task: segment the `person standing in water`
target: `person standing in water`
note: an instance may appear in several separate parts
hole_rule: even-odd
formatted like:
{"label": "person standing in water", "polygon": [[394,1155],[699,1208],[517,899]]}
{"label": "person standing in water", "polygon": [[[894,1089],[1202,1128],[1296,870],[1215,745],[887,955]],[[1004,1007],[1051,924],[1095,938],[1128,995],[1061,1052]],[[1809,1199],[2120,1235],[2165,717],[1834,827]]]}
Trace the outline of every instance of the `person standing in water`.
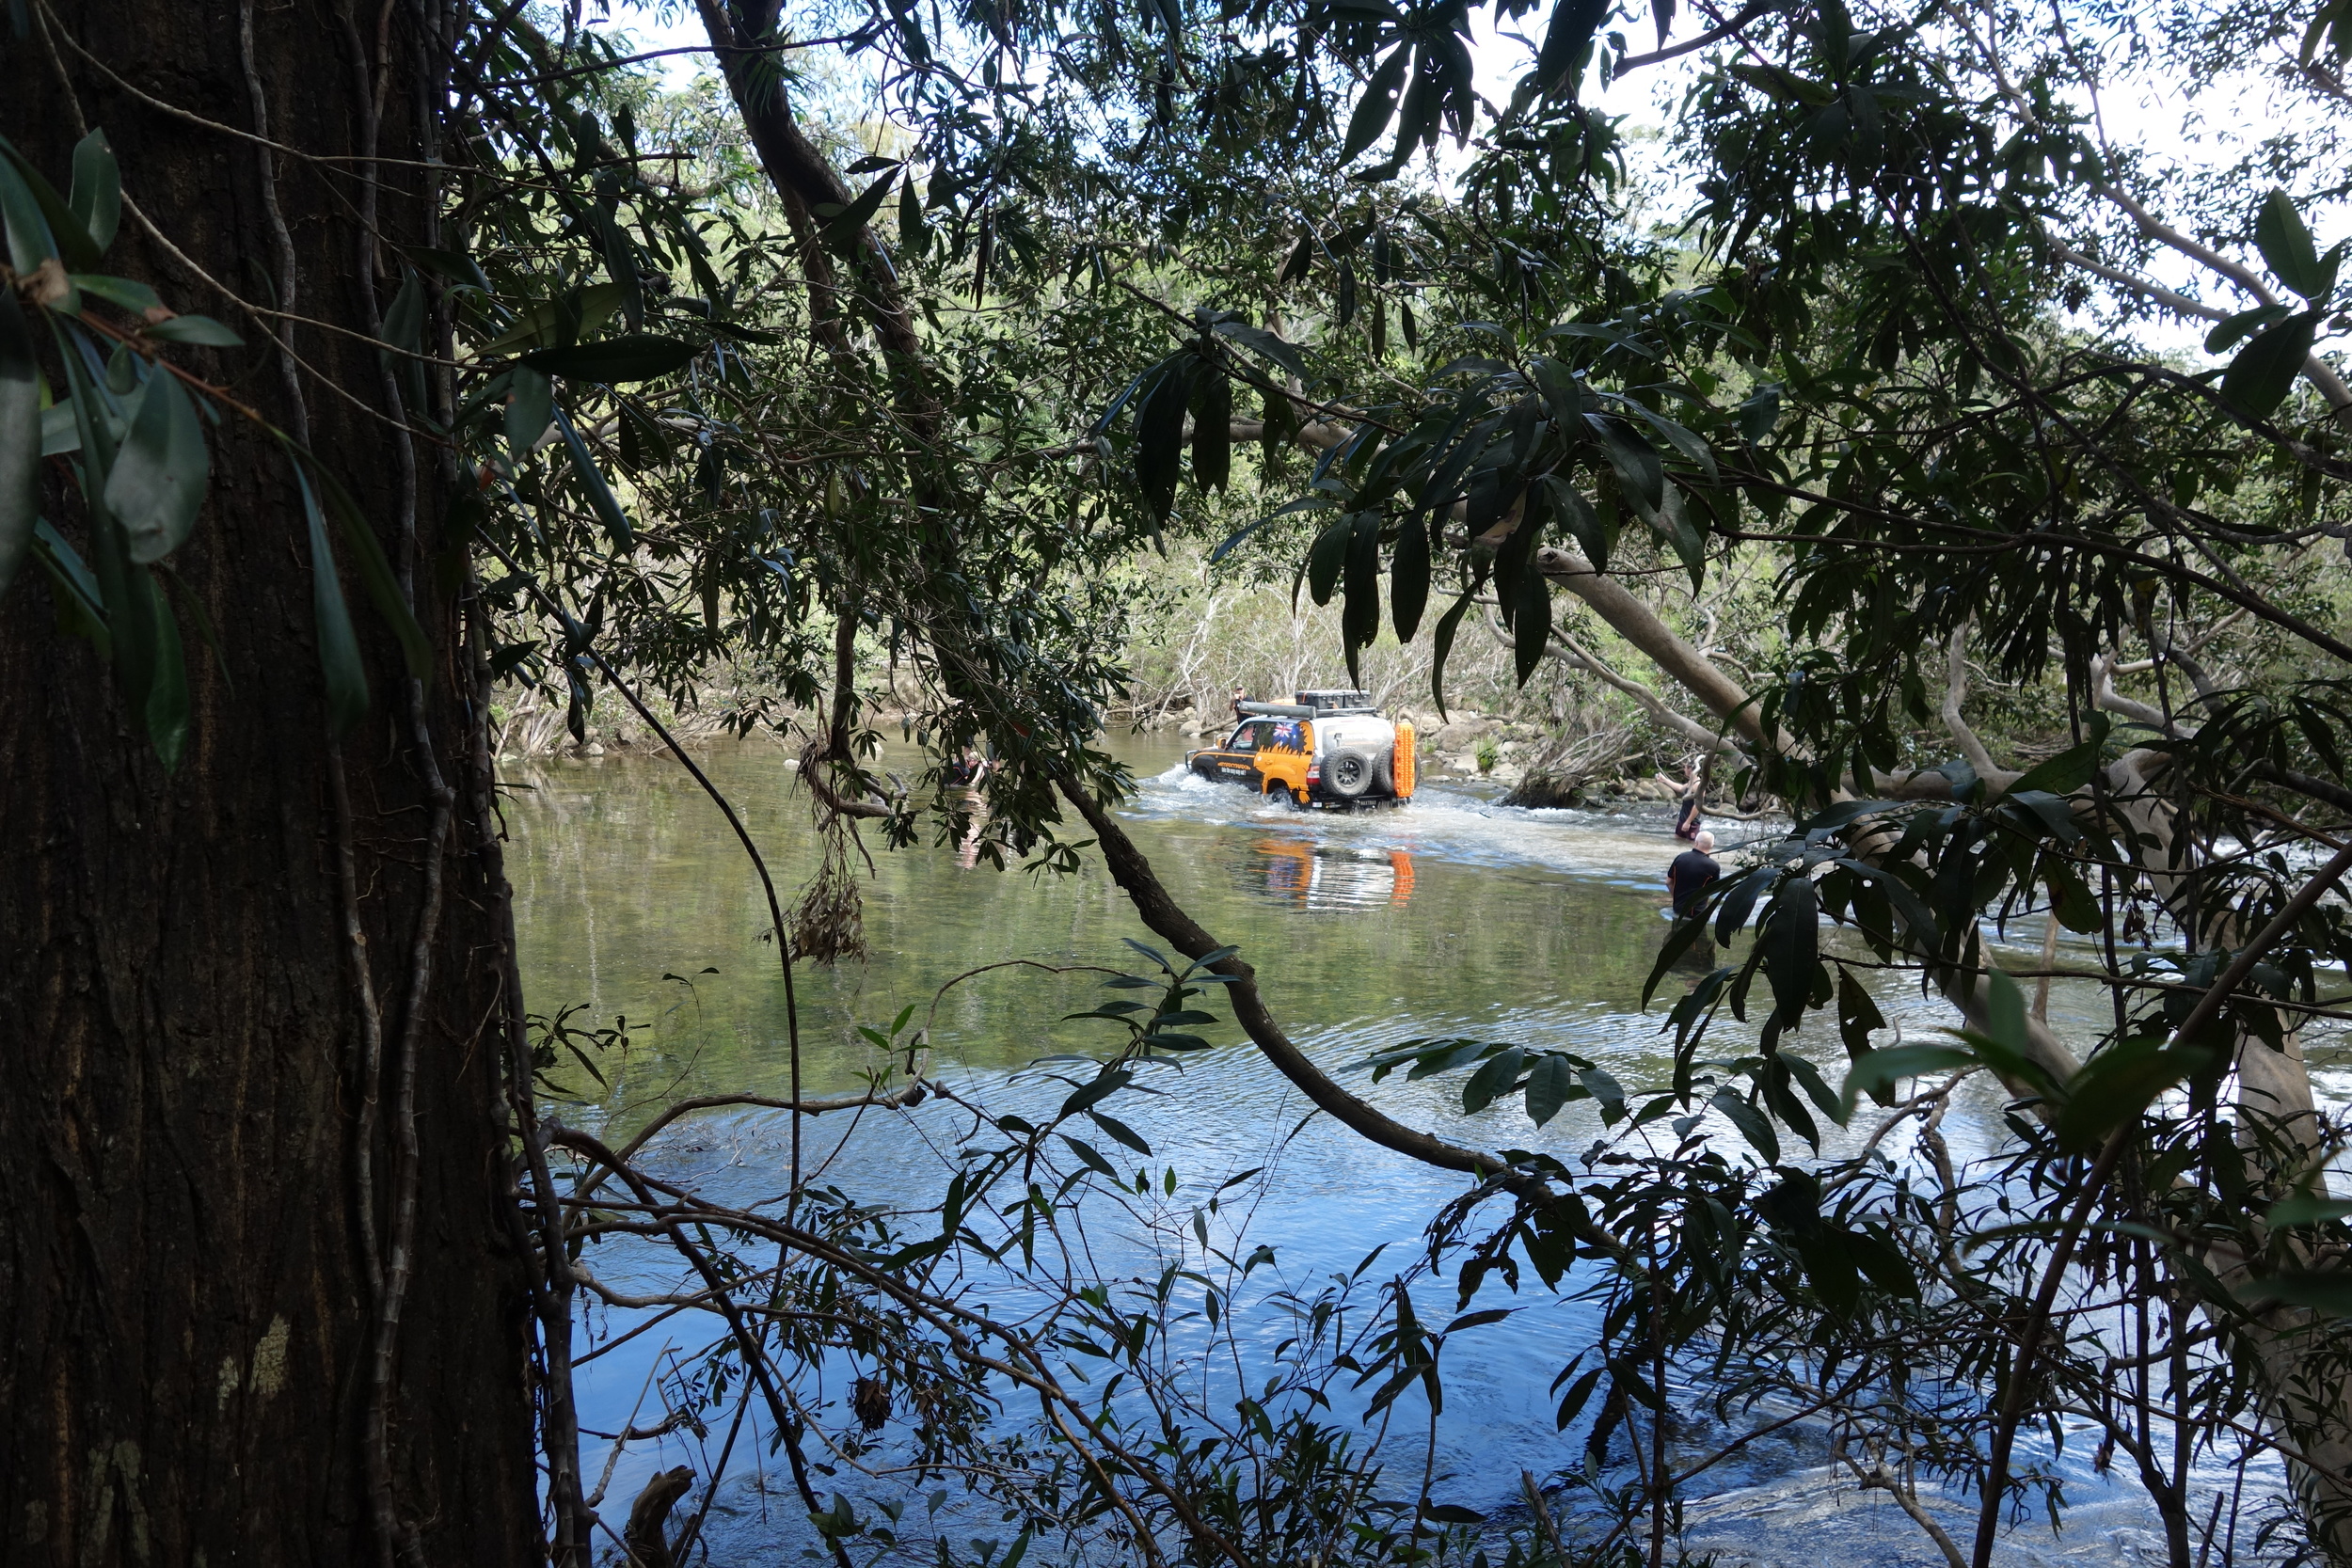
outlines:
{"label": "person standing in water", "polygon": [[1721,867],[1710,855],[1715,843],[1712,833],[1702,829],[1697,831],[1692,839],[1692,847],[1677,856],[1667,870],[1666,880],[1674,915],[1678,919],[1685,918],[1692,911],[1705,889],[1721,876]]}
{"label": "person standing in water", "polygon": [[945,771],[946,784],[960,795],[960,803],[969,812],[969,829],[959,845],[958,859],[960,866],[970,868],[976,866],[980,834],[987,816],[987,805],[978,786],[993,766],[975,746],[967,744]]}
{"label": "person standing in water", "polygon": [[1243,705],[1247,700],[1246,688],[1237,685],[1233,689],[1231,701],[1233,719],[1238,721],[1248,717]]}
{"label": "person standing in water", "polygon": [[1674,831],[1676,838],[1694,842],[1701,831],[1702,804],[1711,766],[1704,768],[1694,757],[1686,762],[1684,778],[1677,781],[1661,772],[1655,775],[1656,780],[1676,792],[1677,806]]}

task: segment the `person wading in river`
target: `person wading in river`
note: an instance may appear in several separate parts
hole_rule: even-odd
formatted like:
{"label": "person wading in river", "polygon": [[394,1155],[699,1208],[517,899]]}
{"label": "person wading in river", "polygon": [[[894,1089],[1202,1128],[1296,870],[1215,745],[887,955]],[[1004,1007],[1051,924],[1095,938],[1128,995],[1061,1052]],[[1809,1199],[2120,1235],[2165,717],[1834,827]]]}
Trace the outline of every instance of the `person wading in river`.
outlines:
{"label": "person wading in river", "polygon": [[1699,829],[1692,840],[1692,847],[1681,853],[1671,863],[1666,874],[1666,882],[1675,916],[1678,919],[1686,917],[1692,912],[1705,888],[1720,877],[1722,868],[1710,856],[1715,842],[1711,832]]}
{"label": "person wading in river", "polygon": [[958,758],[945,769],[945,782],[960,794],[961,803],[970,816],[970,827],[960,845],[958,858],[960,865],[970,869],[977,864],[978,840],[987,816],[986,803],[978,785],[993,766],[974,747],[966,744]]}
{"label": "person wading in river", "polygon": [[1677,838],[1694,842],[1701,830],[1702,804],[1711,770],[1711,761],[1704,768],[1695,758],[1686,762],[1684,778],[1677,781],[1661,772],[1653,776],[1675,792],[1677,806],[1674,832]]}

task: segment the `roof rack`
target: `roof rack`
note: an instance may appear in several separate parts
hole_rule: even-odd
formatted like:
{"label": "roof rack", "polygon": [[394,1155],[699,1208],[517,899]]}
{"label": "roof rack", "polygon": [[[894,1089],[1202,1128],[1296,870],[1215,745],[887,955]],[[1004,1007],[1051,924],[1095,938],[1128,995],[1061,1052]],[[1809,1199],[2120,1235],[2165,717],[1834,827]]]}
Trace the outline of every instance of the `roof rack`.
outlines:
{"label": "roof rack", "polygon": [[1351,713],[1377,713],[1376,708],[1368,693],[1357,689],[1301,689],[1295,693],[1295,703],[1314,713],[1346,714]]}

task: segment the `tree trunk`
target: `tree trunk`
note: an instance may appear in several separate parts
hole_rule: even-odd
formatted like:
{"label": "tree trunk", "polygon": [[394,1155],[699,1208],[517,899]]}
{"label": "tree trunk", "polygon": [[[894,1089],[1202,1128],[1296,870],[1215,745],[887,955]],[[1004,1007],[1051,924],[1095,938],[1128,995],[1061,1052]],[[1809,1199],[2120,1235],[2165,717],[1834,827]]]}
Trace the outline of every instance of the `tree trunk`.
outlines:
{"label": "tree trunk", "polygon": [[[213,490],[191,542],[174,554],[195,723],[185,757],[167,776],[91,645],[61,632],[32,567],[0,603],[0,1556],[12,1562],[303,1564],[390,1560],[524,1563],[538,1555],[525,1259],[509,1238],[509,1157],[501,1119],[509,932],[496,847],[471,821],[470,678],[432,565],[450,481],[387,421],[388,382],[375,350],[342,332],[301,326],[294,346],[317,372],[284,376],[263,323],[225,297],[285,304],[296,313],[364,337],[398,280],[390,245],[426,240],[431,199],[415,166],[430,148],[436,0],[363,8],[122,0],[35,5],[32,38],[8,37],[2,132],[61,189],[81,133],[102,126],[120,160],[125,195],[182,255],[174,257],[128,208],[104,270],[150,282],[173,309],[218,316],[248,347],[173,356],[308,442],[357,498],[393,560],[412,569],[417,610],[439,663],[419,691],[405,678],[396,644],[346,575],[373,705],[341,746],[328,741],[304,513],[289,466],[272,440],[231,413],[214,427]],[[366,78],[381,82],[378,277],[364,276]],[[43,514],[82,545],[86,514],[60,459],[43,469]],[[269,141],[334,162],[264,151],[247,138],[265,119]],[[342,815],[330,762],[339,754],[349,808]]]}

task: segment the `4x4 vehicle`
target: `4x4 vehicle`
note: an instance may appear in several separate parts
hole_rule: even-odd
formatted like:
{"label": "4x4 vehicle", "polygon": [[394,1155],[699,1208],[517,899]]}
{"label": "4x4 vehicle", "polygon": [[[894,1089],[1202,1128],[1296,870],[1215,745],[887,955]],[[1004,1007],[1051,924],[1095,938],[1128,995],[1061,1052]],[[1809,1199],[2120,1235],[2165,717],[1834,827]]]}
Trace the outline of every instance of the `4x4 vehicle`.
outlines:
{"label": "4x4 vehicle", "polygon": [[1301,690],[1292,704],[1239,703],[1242,717],[1225,744],[1187,753],[1186,764],[1196,773],[1212,780],[1240,784],[1267,795],[1282,794],[1299,807],[1409,800],[1414,787],[1414,738],[1410,722],[1391,722],[1378,712],[1365,693],[1350,690]]}

